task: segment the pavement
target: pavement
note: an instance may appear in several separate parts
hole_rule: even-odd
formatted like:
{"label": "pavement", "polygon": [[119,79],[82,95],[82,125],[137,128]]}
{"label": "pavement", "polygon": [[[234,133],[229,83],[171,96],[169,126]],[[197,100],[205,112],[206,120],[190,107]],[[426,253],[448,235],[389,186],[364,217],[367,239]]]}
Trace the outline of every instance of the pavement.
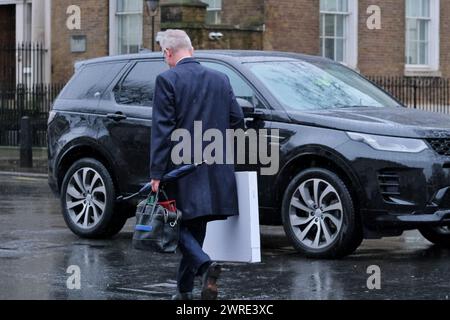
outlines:
{"label": "pavement", "polygon": [[35,173],[47,173],[47,148],[32,148],[33,160],[33,168],[20,168],[20,151],[19,147],[10,147],[0,146],[0,171],[16,172]]}
{"label": "pavement", "polygon": [[[132,249],[131,242],[134,219],[130,220],[119,235],[109,240],[87,240],[78,238],[67,229],[60,212],[59,201],[50,192],[45,175],[4,173],[0,174],[0,299],[87,299],[164,300],[169,299],[176,289],[175,278],[179,256],[152,254]],[[220,290],[219,298],[230,300],[293,300],[404,299],[435,299],[448,300],[450,295],[450,250],[436,247],[424,239],[415,231],[407,232],[401,237],[364,241],[362,245],[353,255],[341,260],[332,261],[307,259],[296,253],[287,240],[281,227],[261,227],[262,263],[255,264],[229,263],[224,264],[224,272],[219,282]],[[367,283],[372,274],[367,269],[374,265],[380,267],[380,289],[369,289]],[[72,265],[80,271],[79,289],[69,289],[73,273]],[[194,294],[198,297],[200,292],[197,288]]]}

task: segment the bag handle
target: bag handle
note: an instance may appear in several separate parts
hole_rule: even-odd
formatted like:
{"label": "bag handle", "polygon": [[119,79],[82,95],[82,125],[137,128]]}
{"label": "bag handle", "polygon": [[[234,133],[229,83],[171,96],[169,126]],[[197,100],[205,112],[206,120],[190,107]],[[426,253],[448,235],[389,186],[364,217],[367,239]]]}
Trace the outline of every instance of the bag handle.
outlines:
{"label": "bag handle", "polygon": [[[151,191],[148,197],[148,201],[153,194],[155,197],[150,215],[152,216],[154,213],[159,202],[159,195],[162,194],[166,198],[167,202],[169,199],[165,191],[161,188],[160,187],[156,193],[152,191]],[[168,218],[168,214],[166,213],[164,217],[165,217],[165,223],[167,223]],[[165,207],[164,210],[166,211]]]}
{"label": "bag handle", "polygon": [[168,201],[169,199],[165,191],[161,188],[159,188],[157,193],[156,191],[156,193],[152,191],[149,193],[148,198],[149,198],[153,195],[155,195],[156,201],[156,203],[159,202],[159,194],[163,194],[164,198]]}

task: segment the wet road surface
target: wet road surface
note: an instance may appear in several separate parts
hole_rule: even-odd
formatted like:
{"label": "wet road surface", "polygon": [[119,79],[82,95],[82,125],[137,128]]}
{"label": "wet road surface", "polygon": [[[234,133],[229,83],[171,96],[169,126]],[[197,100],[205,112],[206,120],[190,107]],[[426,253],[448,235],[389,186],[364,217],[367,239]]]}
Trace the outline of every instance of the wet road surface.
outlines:
{"label": "wet road surface", "polygon": [[[86,240],[78,238],[67,229],[60,213],[59,202],[50,191],[45,178],[37,176],[17,176],[0,174],[0,299],[169,299],[176,289],[174,280],[179,257],[175,255],[154,255],[132,249],[131,240],[134,220],[130,219],[123,231],[112,240]],[[309,260],[297,254],[289,244],[280,227],[262,227],[262,264],[225,264],[223,275],[220,281],[220,299],[414,299],[450,299],[450,250],[435,247],[414,231],[405,233],[402,237],[366,241],[353,255],[339,261],[319,261]],[[381,270],[381,290],[371,290],[367,289],[367,267],[377,264]],[[67,268],[72,265],[79,265],[81,273],[81,290],[68,290],[66,283],[68,277]],[[199,290],[193,293],[199,297]]]}

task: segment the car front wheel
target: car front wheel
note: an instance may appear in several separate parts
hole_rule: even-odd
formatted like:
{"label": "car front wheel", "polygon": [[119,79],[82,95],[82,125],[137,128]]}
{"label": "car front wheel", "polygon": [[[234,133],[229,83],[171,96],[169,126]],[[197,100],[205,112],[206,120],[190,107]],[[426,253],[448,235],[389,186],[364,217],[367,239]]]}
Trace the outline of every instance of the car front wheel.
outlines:
{"label": "car front wheel", "polygon": [[117,212],[115,215],[115,188],[110,174],[102,163],[94,159],[89,158],[85,158],[75,162],[66,173],[62,183],[61,202],[63,215],[66,223],[70,230],[80,237],[87,238],[104,238],[113,236],[121,230],[127,219],[127,217]]}
{"label": "car front wheel", "polygon": [[450,225],[446,226],[432,227],[426,227],[419,229],[420,233],[429,241],[437,245],[445,247],[450,247]]}
{"label": "car front wheel", "polygon": [[295,248],[300,252],[311,258],[339,258],[351,253],[362,243],[362,230],[356,216],[351,194],[345,184],[335,173],[323,168],[312,168],[299,173],[290,183],[285,193],[282,204],[282,213],[283,223],[286,234]]}

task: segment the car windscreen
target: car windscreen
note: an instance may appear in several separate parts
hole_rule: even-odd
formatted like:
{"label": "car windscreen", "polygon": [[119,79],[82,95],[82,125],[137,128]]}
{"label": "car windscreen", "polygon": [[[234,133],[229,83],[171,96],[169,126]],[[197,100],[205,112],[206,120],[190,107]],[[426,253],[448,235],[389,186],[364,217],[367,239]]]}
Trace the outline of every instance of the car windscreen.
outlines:
{"label": "car windscreen", "polygon": [[245,64],[268,89],[286,108],[303,111],[339,108],[364,107],[397,107],[399,103],[377,87],[350,69],[336,63],[326,62],[309,62],[297,60],[293,61],[254,62]]}

